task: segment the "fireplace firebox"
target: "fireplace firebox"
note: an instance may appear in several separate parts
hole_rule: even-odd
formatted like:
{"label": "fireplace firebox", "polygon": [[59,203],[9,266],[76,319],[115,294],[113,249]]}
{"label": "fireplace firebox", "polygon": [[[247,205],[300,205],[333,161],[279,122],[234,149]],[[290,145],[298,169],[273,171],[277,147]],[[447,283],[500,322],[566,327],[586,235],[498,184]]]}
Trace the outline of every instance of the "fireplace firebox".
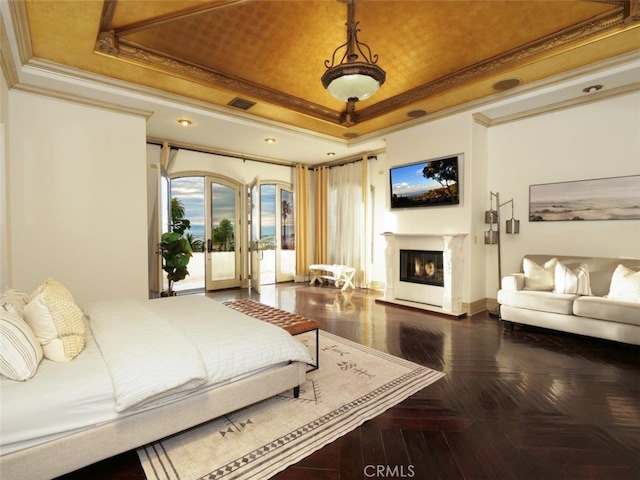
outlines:
{"label": "fireplace firebox", "polygon": [[440,286],[444,286],[443,251],[421,250],[404,250],[400,249],[400,281],[414,283]]}

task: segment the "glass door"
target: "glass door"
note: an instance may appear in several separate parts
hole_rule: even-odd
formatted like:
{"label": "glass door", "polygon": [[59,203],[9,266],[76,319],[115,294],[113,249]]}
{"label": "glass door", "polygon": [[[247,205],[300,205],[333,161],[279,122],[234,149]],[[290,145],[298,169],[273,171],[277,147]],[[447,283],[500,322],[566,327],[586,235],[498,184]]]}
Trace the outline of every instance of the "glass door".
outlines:
{"label": "glass door", "polygon": [[206,247],[206,290],[212,290],[237,287],[241,286],[241,237],[239,228],[241,215],[241,189],[240,185],[216,177],[207,177],[205,190],[207,210],[206,221],[207,240]]}
{"label": "glass door", "polygon": [[256,178],[249,187],[250,193],[250,227],[251,244],[251,287],[259,291],[260,286],[293,280],[295,272],[295,218],[293,193],[290,185],[271,181],[261,182]]}
{"label": "glass door", "polygon": [[279,217],[280,222],[278,231],[280,232],[279,239],[277,243],[277,251],[276,282],[292,281],[294,279],[296,264],[295,224],[294,195],[292,189],[288,186],[278,186],[280,212]]}
{"label": "glass door", "polygon": [[261,253],[259,245],[260,235],[261,202],[260,195],[260,185],[259,180],[257,176],[249,186],[249,215],[250,223],[249,228],[250,280],[250,285],[252,289],[259,293],[261,284]]}

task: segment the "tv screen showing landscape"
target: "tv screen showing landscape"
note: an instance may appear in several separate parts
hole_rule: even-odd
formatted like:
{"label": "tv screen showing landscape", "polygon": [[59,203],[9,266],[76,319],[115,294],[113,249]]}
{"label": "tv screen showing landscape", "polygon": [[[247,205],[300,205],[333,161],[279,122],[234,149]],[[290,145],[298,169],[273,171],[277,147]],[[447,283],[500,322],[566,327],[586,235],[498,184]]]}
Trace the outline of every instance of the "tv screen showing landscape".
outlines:
{"label": "tv screen showing landscape", "polygon": [[423,207],[459,204],[459,155],[390,168],[390,178],[391,208],[402,208]]}

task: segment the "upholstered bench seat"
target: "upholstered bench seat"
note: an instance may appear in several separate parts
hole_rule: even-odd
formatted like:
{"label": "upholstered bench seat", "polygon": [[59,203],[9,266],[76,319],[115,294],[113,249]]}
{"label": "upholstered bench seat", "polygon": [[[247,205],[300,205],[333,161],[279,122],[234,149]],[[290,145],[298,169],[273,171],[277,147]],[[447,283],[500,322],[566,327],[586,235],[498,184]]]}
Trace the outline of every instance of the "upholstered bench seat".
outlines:
{"label": "upholstered bench seat", "polygon": [[293,336],[312,331],[315,331],[316,341],[316,362],[312,370],[319,368],[319,347],[318,340],[320,324],[316,321],[300,315],[289,312],[254,301],[250,299],[244,299],[240,300],[223,303],[227,306],[259,320],[267,322],[282,328]]}

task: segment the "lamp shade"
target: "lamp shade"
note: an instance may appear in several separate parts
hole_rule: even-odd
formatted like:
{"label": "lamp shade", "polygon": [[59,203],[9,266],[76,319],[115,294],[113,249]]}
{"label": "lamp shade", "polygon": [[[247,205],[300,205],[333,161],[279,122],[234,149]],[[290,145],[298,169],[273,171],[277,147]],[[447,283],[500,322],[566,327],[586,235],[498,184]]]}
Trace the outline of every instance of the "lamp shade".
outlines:
{"label": "lamp shade", "polygon": [[509,234],[518,234],[519,232],[519,225],[520,221],[513,218],[512,218],[506,221],[506,232]]}
{"label": "lamp shade", "polygon": [[380,87],[384,82],[386,77],[385,72],[376,65],[363,63],[359,63],[342,64],[331,68],[326,71],[322,78],[322,83],[330,94],[338,100],[346,102],[353,99],[364,100],[372,96]]}
{"label": "lamp shade", "polygon": [[490,230],[484,232],[484,243],[487,244],[497,244],[498,242],[498,235],[499,235],[498,231],[490,229]]}

